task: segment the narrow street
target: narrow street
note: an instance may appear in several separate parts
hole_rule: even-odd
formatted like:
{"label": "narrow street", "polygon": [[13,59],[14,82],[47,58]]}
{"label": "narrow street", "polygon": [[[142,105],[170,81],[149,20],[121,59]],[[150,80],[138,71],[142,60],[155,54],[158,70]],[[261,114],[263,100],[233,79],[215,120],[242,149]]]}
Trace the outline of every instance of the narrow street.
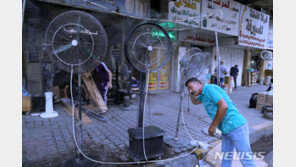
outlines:
{"label": "narrow street", "polygon": [[[59,113],[59,117],[47,119],[43,119],[37,116],[23,115],[23,166],[54,166],[63,164],[67,159],[75,157],[75,146],[73,142],[71,117],[66,113],[61,105],[55,105],[55,110]],[[104,116],[107,122],[102,122],[90,117],[92,123],[83,126],[83,150],[92,155],[96,155],[100,161],[114,161],[119,162],[130,161],[127,151],[129,140],[127,129],[132,128],[137,126],[137,104],[134,100],[128,111],[121,106],[111,106],[109,111]],[[159,127],[165,131],[165,137],[174,136],[176,128],[177,117],[179,110],[179,93],[166,92],[168,93],[153,94],[148,96],[147,105],[147,111],[145,117],[146,121],[145,125],[151,125]],[[253,108],[248,108],[249,98],[253,92],[260,92],[266,90],[267,86],[258,85],[251,87],[240,87],[230,95],[238,109],[248,120],[250,129],[250,138],[256,134],[264,135],[265,134],[270,134],[270,129],[272,132],[272,126],[265,127],[264,131],[252,128],[263,123],[273,122],[263,117],[260,111]],[[211,137],[203,133],[202,130],[210,125],[211,120],[207,115],[202,105],[194,105],[190,102],[189,104],[190,110],[184,109],[184,119],[188,130],[192,137],[206,143],[210,143],[217,140],[217,138]],[[182,153],[186,153],[194,147],[191,146],[180,148],[172,148],[165,146],[163,159]],[[179,137],[191,141],[182,124],[179,125]],[[254,148],[259,151],[267,145],[260,147],[262,143],[267,143],[259,141]],[[188,106],[187,101],[184,106]]]}

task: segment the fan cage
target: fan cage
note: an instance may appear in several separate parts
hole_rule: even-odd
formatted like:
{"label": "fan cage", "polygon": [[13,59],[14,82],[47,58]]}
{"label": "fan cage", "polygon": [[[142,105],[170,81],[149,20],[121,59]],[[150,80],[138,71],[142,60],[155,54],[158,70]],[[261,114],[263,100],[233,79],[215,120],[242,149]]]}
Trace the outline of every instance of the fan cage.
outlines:
{"label": "fan cage", "polygon": [[[72,67],[75,74],[88,72],[96,68],[101,61],[106,55],[108,42],[106,33],[101,23],[93,16],[85,12],[75,10],[73,11],[69,11],[62,13],[54,18],[49,25],[46,30],[45,37],[45,48],[48,55],[52,61],[54,63],[61,69],[65,71],[70,72]],[[73,45],[73,41],[76,41],[76,46],[75,43]]]}
{"label": "fan cage", "polygon": [[[136,26],[133,30],[128,33],[125,43],[125,53],[127,60],[131,65],[131,66],[139,71],[144,72],[153,72],[163,68],[168,61],[171,55],[172,50],[171,46],[171,42],[169,37],[166,31],[160,26],[154,23],[148,23],[143,23]],[[153,34],[153,31],[158,31],[165,35],[161,37],[156,34]]]}
{"label": "fan cage", "polygon": [[205,56],[202,51],[198,48],[193,48],[189,50],[188,50],[183,57],[180,62],[181,70],[181,75],[184,81],[192,77],[199,77],[200,73],[201,74],[205,67]]}

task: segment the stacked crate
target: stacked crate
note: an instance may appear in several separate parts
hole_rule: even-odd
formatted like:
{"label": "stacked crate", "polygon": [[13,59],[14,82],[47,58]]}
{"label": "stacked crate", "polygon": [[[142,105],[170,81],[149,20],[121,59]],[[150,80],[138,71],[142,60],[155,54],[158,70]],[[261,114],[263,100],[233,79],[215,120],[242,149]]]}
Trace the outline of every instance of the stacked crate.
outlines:
{"label": "stacked crate", "polygon": [[271,95],[267,95],[266,92],[261,92],[263,93],[258,93],[258,96],[256,105],[256,109],[261,111],[263,106],[267,105],[269,106],[273,106],[273,96]]}

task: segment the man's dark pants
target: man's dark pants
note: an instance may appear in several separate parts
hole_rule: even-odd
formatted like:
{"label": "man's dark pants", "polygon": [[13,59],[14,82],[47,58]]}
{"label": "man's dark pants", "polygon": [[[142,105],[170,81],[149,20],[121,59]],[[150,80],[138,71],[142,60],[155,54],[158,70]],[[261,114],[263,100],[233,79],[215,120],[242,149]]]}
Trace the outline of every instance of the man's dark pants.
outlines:
{"label": "man's dark pants", "polygon": [[232,76],[234,80],[235,88],[234,89],[238,88],[237,87],[237,75],[232,75]]}

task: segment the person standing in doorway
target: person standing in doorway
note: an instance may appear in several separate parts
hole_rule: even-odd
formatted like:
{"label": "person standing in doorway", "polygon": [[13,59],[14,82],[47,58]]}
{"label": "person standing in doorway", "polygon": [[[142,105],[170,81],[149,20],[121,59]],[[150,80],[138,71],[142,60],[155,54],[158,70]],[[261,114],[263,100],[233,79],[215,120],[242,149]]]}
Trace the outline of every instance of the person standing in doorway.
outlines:
{"label": "person standing in doorway", "polygon": [[230,72],[230,76],[232,76],[234,80],[235,87],[234,90],[238,89],[237,88],[237,77],[239,72],[238,67],[238,65],[233,66],[235,67],[231,67]]}
{"label": "person standing in doorway", "polygon": [[101,62],[96,69],[97,74],[98,72],[97,86],[99,91],[105,102],[105,103],[107,107],[107,95],[108,89],[111,89],[112,87],[112,74],[110,70],[108,68],[104,62]]}
{"label": "person standing in doorway", "polygon": [[[223,64],[224,64],[222,60],[220,63],[220,68],[219,73],[220,71],[219,76],[220,74],[219,80],[220,78],[220,85],[221,83],[220,87],[222,87],[224,80],[224,78],[227,73],[227,71]],[[217,84],[217,68],[219,67],[216,67],[214,71],[216,76],[215,78],[215,82],[213,83]]]}

